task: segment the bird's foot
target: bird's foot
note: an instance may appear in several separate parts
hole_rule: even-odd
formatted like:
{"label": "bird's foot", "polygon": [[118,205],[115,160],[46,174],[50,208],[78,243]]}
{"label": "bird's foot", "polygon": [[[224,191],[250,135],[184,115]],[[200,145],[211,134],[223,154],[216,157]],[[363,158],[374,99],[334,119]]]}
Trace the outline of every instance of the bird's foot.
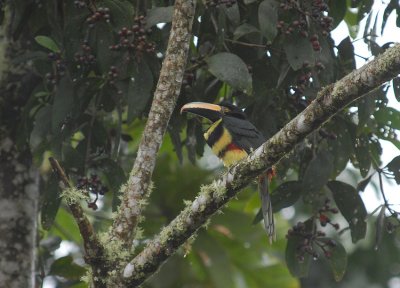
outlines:
{"label": "bird's foot", "polygon": [[268,179],[270,181],[277,175],[276,171],[276,167],[275,166],[271,166],[273,167],[268,168],[265,172]]}

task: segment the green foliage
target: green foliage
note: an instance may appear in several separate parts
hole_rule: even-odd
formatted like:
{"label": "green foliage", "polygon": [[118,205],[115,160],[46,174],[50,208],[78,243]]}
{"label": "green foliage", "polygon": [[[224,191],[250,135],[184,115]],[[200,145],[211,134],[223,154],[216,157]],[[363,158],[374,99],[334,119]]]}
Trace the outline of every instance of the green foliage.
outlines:
{"label": "green foliage", "polygon": [[73,257],[69,256],[65,256],[65,257],[58,258],[57,260],[52,263],[50,270],[50,274],[62,277],[68,279],[78,280],[86,273],[86,269],[81,266],[78,265],[73,262]]}
{"label": "green foliage", "polygon": [[36,36],[35,39],[36,42],[40,45],[46,48],[55,53],[60,52],[60,50],[58,46],[54,41],[54,40],[49,37],[45,36]]}
{"label": "green foliage", "polygon": [[207,61],[209,71],[218,79],[227,83],[234,88],[247,94],[252,94],[252,83],[250,74],[248,72],[246,65],[239,57],[234,54],[224,52],[222,53],[216,54],[209,58]]}
{"label": "green foliage", "polygon": [[273,0],[263,0],[259,6],[258,11],[258,19],[262,35],[266,37],[271,43],[276,36],[278,32],[277,28],[278,14],[278,7],[279,5],[277,1]]}
{"label": "green foliage", "polygon": [[59,191],[58,181],[54,175],[52,175],[50,180],[45,184],[44,190],[44,194],[41,200],[42,203],[41,208],[41,224],[44,229],[49,230],[53,224],[57,213],[61,203],[61,199]]}
{"label": "green foliage", "polygon": [[367,227],[366,220],[367,213],[363,202],[361,198],[355,188],[348,184],[338,181],[330,181],[328,184],[329,189],[331,190],[332,194],[337,206],[342,214],[346,219],[349,224],[353,243],[365,238],[366,232]]}
{"label": "green foliage", "polygon": [[345,249],[341,243],[336,243],[336,245],[331,251],[330,257],[326,257],[328,262],[331,267],[335,281],[341,281],[345,273],[347,266],[347,254]]}
{"label": "green foliage", "polygon": [[[10,21],[13,38],[27,37],[30,47],[15,60],[15,65],[30,60],[37,80],[25,86],[27,102],[18,131],[19,142],[29,147],[35,164],[41,167],[41,242],[40,253],[46,275],[60,276],[57,281],[68,287],[86,287],[79,279],[87,268],[76,265],[73,260],[80,259],[79,255],[71,255],[54,260],[53,251],[65,240],[80,246],[82,241],[74,220],[59,197],[60,191],[45,159],[49,155],[56,156],[75,186],[83,185],[88,200],[82,202],[97,231],[106,231],[111,223],[111,213],[119,206],[121,188],[130,173],[166,50],[173,12],[173,1],[98,0],[94,8],[86,6],[89,1],[16,1],[9,3],[14,14]],[[377,174],[391,178],[400,183],[400,162],[397,156],[382,169],[380,140],[388,140],[400,149],[397,132],[400,128],[400,112],[387,106],[388,85],[384,85],[351,104],[311,135],[278,165],[278,176],[271,184],[273,208],[276,214],[279,240],[269,247],[262,227],[259,196],[249,187],[208,224],[208,231],[200,230],[194,243],[187,243],[180,253],[172,257],[145,286],[152,287],[300,287],[299,276],[303,287],[346,287],[335,283],[343,278],[342,283],[356,283],[360,278],[385,285],[391,276],[387,268],[398,260],[397,235],[386,235],[386,225],[396,217],[386,205],[379,219],[380,256],[360,245],[347,254],[346,239],[367,243],[372,234],[366,223],[367,213],[359,192],[368,190]],[[137,239],[138,250],[185,207],[184,200],[193,200],[202,185],[210,182],[221,171],[214,164],[203,138],[204,126],[196,119],[186,119],[178,113],[181,105],[193,101],[218,102],[222,100],[231,101],[243,108],[257,128],[268,138],[304,109],[321,88],[336,81],[356,68],[355,58],[359,56],[353,44],[359,30],[364,30],[363,39],[374,56],[383,52],[390,44],[378,45],[379,27],[386,30],[389,14],[396,13],[399,27],[400,9],[398,1],[390,1],[383,12],[377,15],[371,12],[373,0],[345,1],[206,0],[198,3],[193,31],[195,38],[190,44],[190,58],[185,72],[179,99],[158,157],[153,179],[155,186],[144,214],[143,239]],[[335,46],[329,32],[344,20],[351,34]],[[358,183],[357,189],[344,182],[342,171],[348,171],[351,164],[356,178],[345,182]],[[350,226],[339,232],[335,222],[338,211]],[[290,226],[297,226],[304,223],[304,234],[289,235]],[[400,77],[391,81],[396,98],[400,99]],[[279,211],[296,213],[288,221],[281,217]],[[333,198],[339,211],[327,204]],[[303,253],[304,247],[313,248],[312,253]],[[328,253],[315,243],[321,244]]]}

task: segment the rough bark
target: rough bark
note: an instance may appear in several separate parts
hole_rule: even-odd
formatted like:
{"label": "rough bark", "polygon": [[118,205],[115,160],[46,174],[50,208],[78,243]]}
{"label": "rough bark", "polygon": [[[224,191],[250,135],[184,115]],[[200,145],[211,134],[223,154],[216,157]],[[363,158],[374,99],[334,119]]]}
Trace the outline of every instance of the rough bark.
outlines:
{"label": "rough bark", "polygon": [[353,101],[385,82],[392,79],[400,73],[400,43],[389,49],[385,53],[358,70],[354,71],[337,82],[321,90],[317,98],[301,113],[290,122],[275,135],[245,159],[232,168],[219,179],[204,187],[196,199],[189,205],[166,227],[126,266],[123,273],[126,287],[135,287],[139,285],[155,272],[164,261],[170,256],[198,229],[218,210],[259,174],[276,163],[290,151],[309,134],[317,129],[331,117]]}
{"label": "rough bark", "polygon": [[2,139],[0,143],[0,251],[1,256],[0,265],[0,287],[33,287],[35,272],[35,256],[37,224],[37,217],[39,193],[38,188],[38,172],[30,168],[29,160],[15,148],[15,144],[12,139],[7,137]]}
{"label": "rough bark", "polygon": [[23,49],[18,40],[12,41],[9,30],[11,20],[11,12],[7,9],[0,31],[0,118],[0,256],[0,287],[34,287],[35,279],[35,257],[37,229],[38,201],[39,197],[38,182],[38,171],[31,164],[31,157],[26,146],[17,144],[18,136],[18,125],[21,119],[22,110],[37,78],[31,73],[27,65],[14,66],[10,64],[11,59]]}
{"label": "rough bark", "polygon": [[[74,195],[69,195],[70,197],[64,197],[71,212],[79,228],[79,230],[82,236],[85,252],[85,260],[87,264],[91,265],[92,271],[92,282],[95,288],[106,287],[103,279],[109,269],[109,261],[105,258],[104,247],[99,240],[97,235],[94,231],[93,227],[89,220],[84,213],[83,209],[79,202],[79,197],[77,200]],[[49,161],[54,173],[56,173],[59,179],[61,188],[66,195],[67,196],[69,189],[73,188],[67,176],[57,160],[50,156]]]}
{"label": "rough bark", "polygon": [[196,1],[192,0],[176,0],[171,30],[166,54],[162,66],[152,105],[139,147],[137,157],[130,175],[129,179],[123,189],[123,197],[121,205],[112,227],[111,238],[116,239],[123,242],[126,247],[130,247],[142,211],[142,207],[150,193],[151,187],[151,179],[156,160],[156,156],[167,128],[168,122],[173,111],[179,94],[187,60]]}

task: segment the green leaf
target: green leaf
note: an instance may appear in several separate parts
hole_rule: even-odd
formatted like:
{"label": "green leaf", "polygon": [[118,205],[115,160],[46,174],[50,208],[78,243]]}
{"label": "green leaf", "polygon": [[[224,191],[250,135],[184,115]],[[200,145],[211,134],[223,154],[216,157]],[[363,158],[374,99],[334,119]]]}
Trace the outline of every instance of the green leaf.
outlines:
{"label": "green leaf", "polygon": [[363,127],[367,122],[368,121],[375,110],[376,104],[375,106],[375,101],[377,94],[379,94],[382,90],[379,88],[373,90],[363,97],[358,101],[358,121],[359,119],[358,127]]}
{"label": "green leaf", "polygon": [[398,0],[391,0],[387,6],[384,11],[384,14],[382,18],[381,33],[382,34],[383,34],[386,23],[389,16],[395,8],[399,9],[400,6],[399,5]]}
{"label": "green leaf", "polygon": [[210,73],[220,80],[226,82],[231,86],[236,89],[240,90],[249,95],[252,93],[252,79],[247,67],[243,60],[236,55],[231,53],[223,52],[214,55],[207,59],[208,68]]}
{"label": "green leaf", "polygon": [[356,68],[356,66],[354,54],[354,47],[350,38],[351,37],[347,37],[341,41],[337,48],[338,48],[338,54],[341,65],[344,69],[344,73],[349,73]]}
{"label": "green leaf", "polygon": [[131,72],[128,90],[128,97],[127,101],[128,105],[128,118],[127,120],[129,123],[143,112],[151,98],[152,95],[151,92],[153,88],[153,75],[149,67],[145,61],[140,62],[142,63],[135,63]]}
{"label": "green leaf", "polygon": [[346,271],[347,265],[347,254],[345,249],[343,245],[335,240],[336,246],[332,248],[331,247],[330,253],[331,251],[330,257],[326,257],[332,270],[335,281],[341,281]]}
{"label": "green leaf", "polygon": [[114,29],[117,31],[125,27],[130,27],[133,25],[133,21],[134,17],[133,16],[135,13],[133,5],[127,0],[101,0],[97,5],[106,7],[110,9],[111,20],[110,20],[113,25]]}
{"label": "green leaf", "polygon": [[371,10],[372,6],[374,2],[374,0],[362,0],[358,8],[358,22],[360,22]]}
{"label": "green leaf", "polygon": [[259,33],[260,31],[255,27],[254,26],[247,23],[245,23],[236,28],[236,29],[234,32],[234,40],[236,40],[246,35],[254,33]]}
{"label": "green leaf", "polygon": [[250,4],[255,2],[258,0],[244,0],[244,4],[247,4],[245,5]]}
{"label": "green leaf", "polygon": [[400,184],[400,156],[397,156],[391,160],[386,166],[388,170],[392,172],[395,178],[396,183],[399,184]]}
{"label": "green leaf", "polygon": [[328,151],[320,150],[310,162],[307,167],[303,177],[303,197],[305,203],[313,205],[314,207],[318,206],[318,199],[320,198],[322,189],[328,181],[330,177],[333,170],[333,157]]}
{"label": "green leaf", "polygon": [[58,249],[59,249],[61,244],[62,240],[60,237],[56,236],[48,236],[48,237],[41,239],[39,244],[40,246],[40,248],[44,248],[45,249],[49,252],[53,252]]}
{"label": "green leaf", "polygon": [[399,27],[400,27],[400,4],[396,9],[397,18],[396,19],[396,26]]}
{"label": "green leaf", "polygon": [[212,265],[205,265],[204,269],[205,268],[210,278],[213,287],[219,288],[230,287],[235,287],[233,280],[230,276],[233,272],[233,267],[227,254],[223,246],[215,240],[212,236],[205,233],[201,233],[195,243],[195,247],[201,245],[198,250],[202,251],[203,255],[209,260]]}
{"label": "green leaf", "polygon": [[168,130],[169,135],[175,151],[178,158],[180,164],[182,164],[183,160],[183,153],[182,148],[183,144],[180,133],[181,132],[181,128],[183,125],[182,116],[177,113],[173,113],[169,121]]}
{"label": "green leaf", "polygon": [[[303,245],[304,241],[303,237],[293,235],[288,238],[287,243],[285,254],[286,263],[288,268],[290,272],[293,276],[302,278],[303,277],[307,277],[309,272],[312,256],[308,253],[303,253],[303,255],[299,254],[300,250],[299,248]],[[308,219],[305,223],[307,231],[312,231],[312,220]],[[299,259],[302,258],[304,259]]]}
{"label": "green leaf", "polygon": [[156,7],[152,9],[150,9],[147,13],[146,21],[146,25],[145,28],[148,29],[155,25],[159,24],[160,23],[168,23],[172,21],[173,12],[174,10],[174,6],[169,6],[167,7]]}
{"label": "green leaf", "polygon": [[240,16],[239,7],[237,3],[236,3],[229,7],[222,5],[222,9],[229,20],[233,25],[231,26],[235,27],[239,25],[240,23]]}
{"label": "green leaf", "polygon": [[367,226],[366,221],[367,214],[366,209],[363,202],[356,189],[352,186],[343,182],[337,181],[328,181],[328,186],[332,193],[334,199],[338,208],[349,224],[353,243],[356,243],[357,241],[365,238]]}
{"label": "green leaf", "polygon": [[30,142],[31,149],[36,150],[43,141],[46,140],[46,135],[47,137],[50,133],[51,129],[51,121],[49,121],[49,118],[51,118],[52,108],[51,106],[46,106],[39,110],[35,116],[35,122],[34,127],[31,133],[29,142]]}
{"label": "green leaf", "polygon": [[51,37],[43,36],[37,36],[34,38],[37,43],[43,47],[47,48],[48,49],[53,52],[57,53],[60,52],[60,49],[53,39],[49,38]]}
{"label": "green leaf", "polygon": [[[66,208],[61,205],[58,211],[55,221],[56,225],[53,225],[50,231],[51,234],[61,237],[64,240],[72,241],[80,245],[82,242],[82,237],[79,231],[79,229],[74,218],[69,211],[65,210],[68,208]],[[65,233],[66,230],[69,233]]]}
{"label": "green leaf", "polygon": [[336,139],[329,141],[329,145],[331,146],[332,150],[332,154],[334,158],[333,162],[335,171],[335,175],[339,175],[346,167],[351,155],[354,151],[353,145],[353,139],[351,134],[349,131],[349,127],[348,123],[344,120],[338,117],[334,119],[331,124],[331,128],[336,135]]}
{"label": "green leaf", "polygon": [[346,0],[331,0],[328,2],[329,8],[329,16],[333,18],[334,20],[333,29],[339,25],[342,20],[343,20],[347,9]]}
{"label": "green leaf", "polygon": [[369,183],[373,175],[372,173],[371,175],[364,179],[360,181],[357,185],[357,186],[356,190],[359,191],[363,192]]}
{"label": "green leaf", "polygon": [[384,126],[386,125],[398,130],[400,130],[400,113],[399,111],[395,109],[390,107],[385,107],[387,108],[382,108],[377,111],[374,113],[374,117],[378,123],[382,124]]}
{"label": "green leaf", "polygon": [[101,169],[103,174],[106,179],[107,184],[113,196],[112,207],[112,211],[116,211],[120,203],[121,189],[121,185],[125,182],[127,178],[123,169],[113,159],[105,158],[96,163]]}
{"label": "green leaf", "polygon": [[57,258],[59,259],[55,260],[51,266],[49,274],[58,276],[63,277],[67,279],[74,280],[78,280],[83,276],[85,275],[86,271],[85,267],[80,266],[73,262],[73,257],[71,256],[64,256],[66,257]]}
{"label": "green leaf", "polygon": [[367,136],[365,135],[361,135],[356,139],[355,148],[355,153],[358,164],[358,167],[362,176],[362,177],[366,177],[370,169],[371,165],[371,159],[368,146],[369,141]]}
{"label": "green leaf", "polygon": [[59,188],[57,176],[56,178],[54,174],[51,174],[50,178],[47,183],[45,183],[43,199],[42,198],[41,217],[41,222],[42,226],[45,230],[49,230],[53,224],[57,214],[59,208],[61,203],[61,198],[59,194]]}
{"label": "green leaf", "polygon": [[286,37],[283,45],[284,46],[284,50],[286,54],[287,59],[292,69],[296,71],[303,67],[304,62],[313,63],[315,62],[315,56],[312,47],[308,38],[291,35]]}
{"label": "green leaf", "polygon": [[[86,149],[78,149],[71,147],[71,143],[63,143],[62,150],[62,159],[64,159],[63,164],[63,165],[67,170],[71,169],[75,171],[79,174],[84,174],[85,161],[86,155]],[[87,141],[83,140],[86,145],[83,147],[87,148]],[[78,146],[81,147],[83,146]]]}
{"label": "green leaf", "polygon": [[302,188],[302,183],[299,181],[289,181],[284,183],[283,183],[276,188],[273,192],[271,196],[272,205],[274,213],[279,211],[284,208],[294,205],[300,197],[301,196]]}
{"label": "green leaf", "polygon": [[374,248],[376,251],[380,247],[382,240],[383,235],[385,231],[385,216],[386,206],[384,205],[382,205],[375,224],[376,226],[375,243]]}
{"label": "green leaf", "polygon": [[393,86],[394,94],[396,98],[396,100],[400,102],[400,77],[395,77],[397,78],[393,78],[392,82]]}
{"label": "green leaf", "polygon": [[278,9],[279,5],[277,1],[273,0],[265,0],[259,5],[258,12],[258,19],[261,32],[263,36],[264,36],[271,42],[274,40],[277,34]]}
{"label": "green leaf", "polygon": [[114,53],[113,51],[110,51],[109,47],[114,44],[113,32],[110,25],[106,23],[100,22],[95,25],[93,30],[93,34],[95,43],[94,43],[96,54],[96,59],[100,69],[103,74],[109,71],[111,66],[115,64],[115,59],[113,59]]}
{"label": "green leaf", "polygon": [[70,115],[72,114],[74,107],[74,87],[72,82],[68,76],[64,76],[58,83],[52,107],[51,118],[51,129],[54,134],[59,134],[62,128],[62,126]]}
{"label": "green leaf", "polygon": [[[272,192],[271,196],[271,200],[274,214],[284,208],[294,205],[300,197],[302,192],[302,183],[299,181],[288,181],[280,185]],[[256,224],[263,219],[262,210],[261,207],[252,222],[252,224]]]}
{"label": "green leaf", "polygon": [[350,34],[351,38],[353,38],[353,39],[358,36],[357,35],[359,28],[359,22],[357,18],[358,14],[351,9],[347,9],[344,19],[348,27]]}

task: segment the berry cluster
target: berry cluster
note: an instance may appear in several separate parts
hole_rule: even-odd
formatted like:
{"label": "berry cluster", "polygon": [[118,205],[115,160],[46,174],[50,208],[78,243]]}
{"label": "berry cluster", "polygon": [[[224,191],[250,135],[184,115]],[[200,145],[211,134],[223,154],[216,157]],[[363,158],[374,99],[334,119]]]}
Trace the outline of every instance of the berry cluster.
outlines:
{"label": "berry cluster", "polygon": [[319,61],[315,62],[313,68],[308,61],[304,61],[302,69],[299,72],[295,85],[291,87],[293,91],[292,95],[296,97],[293,99],[299,100],[299,98],[303,96],[306,88],[311,86],[312,84],[312,72],[314,69],[314,72],[319,73],[325,69],[325,66]]}
{"label": "berry cluster", "polygon": [[102,184],[100,179],[96,174],[92,174],[89,178],[87,177],[80,177],[78,180],[77,186],[76,186],[78,189],[82,189],[86,191],[95,195],[95,199],[93,201],[89,202],[88,203],[88,208],[95,210],[98,208],[96,203],[100,194],[102,196],[108,191],[107,187]]}
{"label": "berry cluster", "polygon": [[328,199],[326,199],[323,207],[318,210],[319,220],[321,226],[324,227],[328,224],[333,225],[331,226],[335,228],[335,230],[339,230],[340,229],[340,225],[337,223],[332,223],[330,218],[328,217],[327,213],[337,214],[338,213],[338,209],[335,207],[331,207],[330,204],[330,200]]}
{"label": "berry cluster", "polygon": [[[304,37],[308,37],[307,24],[306,20],[301,19],[299,20],[295,20],[288,24],[283,21],[278,21],[277,26],[278,29],[284,34],[289,35],[296,31],[302,36]],[[281,7],[284,5],[282,2]],[[284,7],[286,7],[287,6],[283,6]]]}
{"label": "berry cluster", "polygon": [[110,70],[108,73],[108,79],[110,84],[113,85],[115,84],[115,80],[117,79],[118,75],[118,71],[116,67],[111,65]]}
{"label": "berry cluster", "polygon": [[214,7],[218,7],[222,5],[224,5],[229,8],[230,7],[232,7],[236,2],[236,0],[206,0],[205,4],[207,8]]}
{"label": "berry cluster", "polygon": [[333,18],[331,17],[326,16],[327,12],[329,11],[329,7],[328,6],[324,1],[325,0],[315,0],[312,2],[311,15],[312,17],[315,22],[319,24],[319,25],[322,29],[322,34],[326,36],[333,28]]}
{"label": "berry cluster", "polygon": [[[308,24],[307,19],[312,19],[315,24],[319,27],[319,32],[326,37],[333,28],[333,18],[326,15],[329,9],[328,5],[322,0],[313,0],[309,7],[299,5],[298,1],[294,0],[285,0],[280,4],[280,8],[283,12],[288,11],[293,11],[297,12],[298,18],[294,20],[289,23],[285,23],[284,21],[279,21],[277,24],[277,28],[284,34],[289,35],[295,32],[299,33],[302,36],[308,38],[309,36],[309,29],[311,28]],[[315,34],[309,38],[314,51],[320,51],[321,47],[316,34]],[[292,17],[295,13],[291,13]]]}
{"label": "berry cluster", "polygon": [[[399,226],[400,228],[400,224],[394,224],[393,222],[389,221],[385,221],[385,225],[387,233],[392,234]],[[396,219],[397,221],[397,218]]]}
{"label": "berry cluster", "polygon": [[195,74],[192,72],[185,72],[182,82],[182,85],[186,87],[186,86],[190,86],[190,88],[193,84],[195,78]]}
{"label": "berry cluster", "polygon": [[317,52],[321,50],[320,41],[319,43],[318,35],[314,34],[314,35],[309,38],[311,39],[309,39],[312,45],[313,50]]}
{"label": "berry cluster", "polygon": [[82,53],[76,52],[74,55],[75,61],[81,64],[86,64],[86,65],[94,63],[96,59],[94,55],[92,54],[92,50],[87,41],[85,41],[81,46]]}
{"label": "berry cluster", "polygon": [[110,9],[108,8],[103,7],[99,7],[95,13],[94,13],[86,19],[86,21],[89,25],[89,28],[93,28],[95,23],[103,20],[108,23],[110,22]]}
{"label": "berry cluster", "polygon": [[315,229],[308,230],[304,222],[298,222],[291,230],[290,228],[286,237],[288,239],[292,237],[298,237],[302,239],[296,249],[297,253],[296,255],[299,262],[303,262],[305,259],[305,255],[307,254],[313,257],[314,260],[316,260],[320,257],[315,248],[319,247],[327,258],[332,257],[332,251],[337,245],[335,240],[324,237],[327,235],[323,232]]}
{"label": "berry cluster", "polygon": [[146,53],[151,53],[155,51],[155,44],[147,40],[147,34],[152,31],[145,31],[146,20],[143,15],[134,18],[135,23],[131,28],[123,27],[118,33],[120,39],[118,44],[113,45],[109,47],[112,50],[117,51],[123,49],[133,50],[139,53],[148,52]]}
{"label": "berry cluster", "polygon": [[54,53],[52,52],[48,54],[48,58],[53,62],[54,70],[53,68],[54,73],[47,73],[46,76],[47,81],[48,81],[52,84],[56,84],[62,76],[64,76],[66,69],[65,61],[62,58],[61,53]]}

